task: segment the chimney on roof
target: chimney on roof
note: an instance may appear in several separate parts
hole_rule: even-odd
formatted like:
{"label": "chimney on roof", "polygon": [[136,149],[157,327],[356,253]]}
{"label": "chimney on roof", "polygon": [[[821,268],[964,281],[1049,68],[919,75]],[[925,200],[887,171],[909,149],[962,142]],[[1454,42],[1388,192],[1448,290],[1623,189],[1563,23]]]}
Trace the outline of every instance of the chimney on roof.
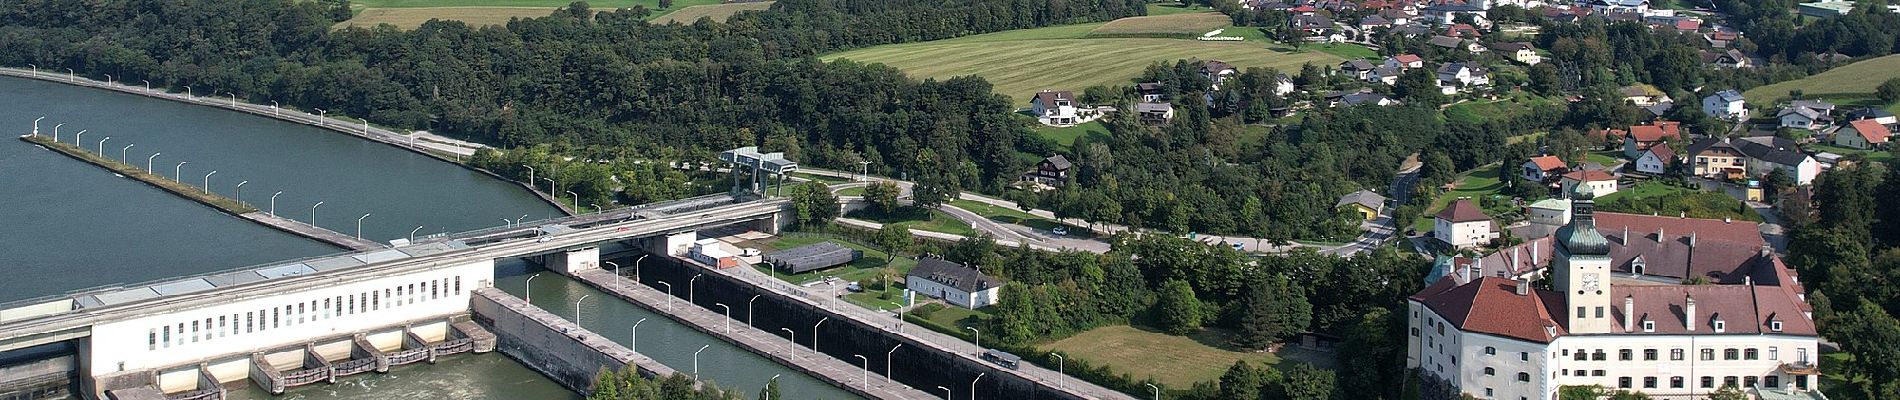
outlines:
{"label": "chimney on roof", "polygon": [[1521,246],[1512,248],[1511,259],[1511,264],[1509,269],[1512,273],[1516,271],[1524,265],[1521,262]]}
{"label": "chimney on roof", "polygon": [[1765,243],[1761,247],[1760,256],[1765,258],[1770,256],[1774,253],[1772,248],[1769,244]]}
{"label": "chimney on roof", "polygon": [[1679,218],[1684,219],[1686,219],[1686,211],[1683,211],[1679,212]]}
{"label": "chimney on roof", "polygon": [[1530,284],[1527,280],[1519,279],[1515,279],[1515,291],[1516,295],[1523,296],[1529,295],[1530,289]]}
{"label": "chimney on roof", "polygon": [[1687,330],[1691,332],[1695,331],[1696,305],[1692,295],[1686,295],[1685,305],[1684,309],[1685,313],[1684,318],[1684,323]]}
{"label": "chimney on roof", "polygon": [[1658,227],[1658,232],[1656,238],[1656,242],[1660,243],[1664,241],[1665,233],[1665,229],[1662,227]]}
{"label": "chimney on roof", "polygon": [[1626,333],[1633,332],[1634,328],[1633,311],[1633,307],[1634,303],[1632,295],[1626,295],[1623,307],[1623,323]]}
{"label": "chimney on roof", "polygon": [[1697,233],[1693,231],[1692,232],[1688,239],[1688,244],[1692,249],[1696,245]]}
{"label": "chimney on roof", "polygon": [[1619,240],[1620,240],[1622,244],[1627,246],[1629,243],[1629,230],[1628,225],[1624,225],[1623,229],[1623,233]]}
{"label": "chimney on roof", "polygon": [[1730,217],[1724,217],[1724,222],[1725,224],[1729,224],[1732,223],[1732,218]]}
{"label": "chimney on roof", "polygon": [[1539,242],[1535,240],[1531,240],[1531,255],[1532,263],[1537,263],[1539,258],[1540,249]]}
{"label": "chimney on roof", "polygon": [[1754,284],[1753,279],[1752,281],[1752,276],[1749,276],[1745,275],[1744,277],[1745,285],[1748,286],[1753,286]]}

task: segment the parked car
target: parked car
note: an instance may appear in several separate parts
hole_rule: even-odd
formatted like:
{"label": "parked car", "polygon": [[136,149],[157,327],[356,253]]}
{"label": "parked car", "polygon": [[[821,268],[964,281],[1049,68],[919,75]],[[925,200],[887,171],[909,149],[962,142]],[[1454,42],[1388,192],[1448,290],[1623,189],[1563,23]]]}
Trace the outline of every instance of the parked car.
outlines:
{"label": "parked car", "polygon": [[1017,369],[1021,360],[1018,356],[998,350],[986,349],[981,356],[982,359],[993,362],[1010,369]]}
{"label": "parked car", "polygon": [[847,290],[851,292],[863,292],[864,290],[862,286],[857,282],[850,282],[846,287]]}
{"label": "parked car", "polygon": [[1066,226],[1058,226],[1051,229],[1051,232],[1055,235],[1064,236],[1068,235],[1068,230]]}
{"label": "parked car", "polygon": [[1244,247],[1241,243],[1237,242],[1233,243],[1230,243],[1230,246],[1236,251],[1240,251],[1244,252],[1245,251]]}
{"label": "parked car", "polygon": [[741,253],[741,256],[746,257],[755,257],[760,255],[760,250],[755,248],[744,248]]}

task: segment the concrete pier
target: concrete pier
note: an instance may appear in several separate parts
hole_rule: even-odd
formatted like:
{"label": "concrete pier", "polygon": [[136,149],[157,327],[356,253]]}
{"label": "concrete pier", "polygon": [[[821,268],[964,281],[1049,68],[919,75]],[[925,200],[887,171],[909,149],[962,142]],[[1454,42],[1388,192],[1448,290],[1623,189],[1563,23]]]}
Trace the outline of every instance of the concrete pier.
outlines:
{"label": "concrete pier", "polygon": [[588,393],[600,369],[619,370],[630,365],[635,366],[642,377],[669,377],[677,371],[608,339],[604,338],[498,289],[483,288],[475,291],[471,301],[476,320],[487,326],[497,339],[498,347],[502,352],[570,389],[580,393]]}
{"label": "concrete pier", "polygon": [[722,314],[690,304],[680,299],[672,299],[673,305],[668,307],[669,296],[652,288],[629,280],[615,286],[614,280],[621,279],[605,269],[579,270],[573,277],[598,289],[657,313],[667,316],[685,325],[807,374],[858,395],[876,399],[937,399],[941,396],[921,391],[899,383],[885,381],[881,375],[869,374],[870,382],[866,382],[863,367],[825,355],[813,354],[809,350],[797,351],[796,356],[787,351],[786,341],[777,335],[763,331],[738,321],[730,321]]}
{"label": "concrete pier", "polygon": [[273,216],[265,212],[247,212],[237,216],[269,227],[315,240],[358,251],[380,249],[386,247],[375,242],[358,238],[338,232],[278,216]]}

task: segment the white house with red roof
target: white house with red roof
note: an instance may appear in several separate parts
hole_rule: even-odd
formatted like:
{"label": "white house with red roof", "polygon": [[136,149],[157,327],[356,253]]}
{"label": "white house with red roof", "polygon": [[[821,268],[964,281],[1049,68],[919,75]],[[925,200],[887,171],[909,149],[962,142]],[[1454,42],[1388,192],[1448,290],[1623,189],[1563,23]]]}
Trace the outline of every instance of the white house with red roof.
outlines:
{"label": "white house with red roof", "polygon": [[1581,186],[1595,197],[1605,196],[1617,192],[1618,188],[1618,178],[1612,174],[1599,170],[1578,170],[1562,175],[1560,186],[1565,193],[1575,192],[1577,187]]}
{"label": "white house with red roof", "polygon": [[1673,121],[1656,121],[1650,125],[1641,125],[1631,126],[1624,137],[1624,153],[1627,158],[1634,159],[1640,156],[1641,152],[1658,145],[1666,145],[1667,140],[1681,138],[1680,123]]}
{"label": "white house with red roof", "polygon": [[1495,238],[1492,219],[1479,208],[1475,201],[1469,198],[1460,198],[1448,205],[1435,216],[1433,233],[1434,237],[1454,248],[1473,248],[1487,243]]}
{"label": "white house with red roof", "polygon": [[[1657,399],[1701,399],[1724,386],[1735,386],[1758,396],[1773,393],[1775,398],[1826,398],[1819,395],[1818,336],[1801,284],[1756,232],[1753,223],[1604,213],[1601,233],[1591,197],[1572,199],[1573,219],[1553,236],[1534,240],[1479,259],[1441,259],[1422,291],[1408,298],[1408,367],[1418,368],[1426,386],[1444,386],[1464,394],[1487,399],[1553,399],[1561,387],[1590,385],[1640,392]],[[1531,280],[1544,273],[1551,275],[1551,290],[1533,288]],[[1682,285],[1676,278],[1705,277],[1710,284]]]}
{"label": "white house with red roof", "polygon": [[1525,179],[1537,182],[1545,182],[1570,171],[1568,165],[1561,158],[1554,156],[1547,155],[1529,158],[1522,166],[1522,175]]}
{"label": "white house with red roof", "polygon": [[1853,120],[1847,125],[1837,130],[1834,136],[1833,143],[1837,146],[1866,150],[1875,148],[1885,144],[1891,139],[1891,131],[1885,126],[1872,119]]}

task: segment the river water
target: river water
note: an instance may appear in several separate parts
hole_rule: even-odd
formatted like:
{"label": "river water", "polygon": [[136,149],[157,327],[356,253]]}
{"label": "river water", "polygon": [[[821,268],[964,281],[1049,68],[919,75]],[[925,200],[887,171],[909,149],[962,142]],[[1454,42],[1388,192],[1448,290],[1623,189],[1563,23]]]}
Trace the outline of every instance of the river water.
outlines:
{"label": "river water", "polygon": [[[64,123],[59,139],[70,144],[83,128],[83,147],[100,151],[99,140],[107,138],[102,153],[140,165],[157,152],[152,168],[169,177],[180,169],[184,182],[200,187],[211,170],[210,190],[269,209],[271,194],[280,191],[275,208],[279,215],[310,222],[313,204],[319,226],[353,235],[363,214],[362,237],[381,242],[409,236],[477,229],[503,224],[502,219],[542,219],[560,212],[518,186],[432,158],[323,129],[212,108],[27,79],[0,77],[0,91],[10,101],[0,109],[0,133],[17,136],[31,131],[33,119],[43,117],[39,133],[51,136],[55,124]],[[0,220],[9,225],[0,236],[0,303],[90,288],[183,276],[336,252],[342,249],[264,227],[10,137],[0,144]],[[580,397],[511,359],[494,354],[451,357],[438,364],[402,366],[388,373],[353,376],[333,385],[314,385],[292,390],[279,399],[572,399]],[[597,294],[587,312],[590,326],[651,318],[641,326],[646,354],[678,370],[691,371],[691,351],[703,344],[715,345],[700,356],[706,378],[754,393],[773,375],[779,375],[788,399],[840,399],[854,396],[626,303]],[[560,313],[572,313],[571,297],[593,292],[575,281],[537,278],[536,304]],[[500,286],[519,291],[531,266],[508,260]],[[252,386],[232,391],[233,399],[274,398]],[[602,334],[619,340],[629,333],[608,331]]]}

